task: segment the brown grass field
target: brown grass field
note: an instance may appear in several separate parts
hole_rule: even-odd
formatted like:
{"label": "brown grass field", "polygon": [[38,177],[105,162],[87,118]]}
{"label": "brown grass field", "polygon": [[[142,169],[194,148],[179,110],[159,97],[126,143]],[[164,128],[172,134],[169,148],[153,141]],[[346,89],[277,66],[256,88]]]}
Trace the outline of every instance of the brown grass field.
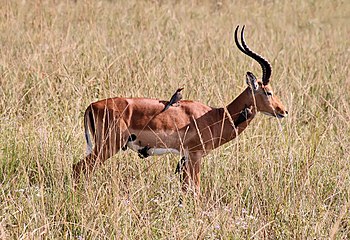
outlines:
{"label": "brown grass field", "polygon": [[[121,1],[52,1],[0,0],[0,239],[350,239],[350,96],[350,1],[306,0],[287,1],[283,0],[191,1],[139,1],[135,0]],[[246,40],[250,47],[270,60],[273,70],[271,84],[289,110],[289,116],[282,120],[259,114],[239,137],[215,150],[203,160],[201,199],[185,196],[183,208],[178,207],[178,199],[182,194],[178,176],[174,174],[178,156],[169,155],[140,159],[133,151],[120,152],[95,171],[92,177],[83,180],[80,188],[74,190],[71,176],[72,164],[84,157],[86,146],[83,131],[83,114],[89,103],[103,98],[119,96],[168,99],[177,87],[184,86],[184,99],[200,101],[211,106],[224,106],[234,99],[245,87],[245,72],[250,71],[261,77],[260,65],[237,50],[233,40],[234,27],[246,24]]]}

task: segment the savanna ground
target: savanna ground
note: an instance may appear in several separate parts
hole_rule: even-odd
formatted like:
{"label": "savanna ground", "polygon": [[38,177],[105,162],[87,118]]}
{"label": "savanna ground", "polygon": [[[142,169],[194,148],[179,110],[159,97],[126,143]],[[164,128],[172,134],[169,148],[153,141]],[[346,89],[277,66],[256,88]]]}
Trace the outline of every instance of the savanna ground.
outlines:
{"label": "savanna ground", "polygon": [[[349,73],[350,5],[348,1],[251,1],[78,1],[0,1],[0,239],[264,239],[350,239],[350,82]],[[245,72],[250,71],[261,77],[261,71],[257,63],[238,51],[233,42],[233,31],[237,24],[246,24],[246,40],[251,47],[271,61],[273,68],[271,84],[289,110],[288,118],[279,120],[259,114],[248,128],[238,138],[214,151],[203,160],[201,200],[186,197],[182,209],[177,204],[181,193],[178,178],[174,173],[178,157],[170,155],[141,159],[133,152],[120,152],[95,171],[93,176],[83,181],[81,187],[74,191],[71,176],[72,165],[84,156],[86,147],[83,132],[83,113],[88,104],[99,99],[118,96],[168,99],[177,87],[184,86],[183,98],[200,101],[211,106],[223,106],[233,100],[245,87]]]}

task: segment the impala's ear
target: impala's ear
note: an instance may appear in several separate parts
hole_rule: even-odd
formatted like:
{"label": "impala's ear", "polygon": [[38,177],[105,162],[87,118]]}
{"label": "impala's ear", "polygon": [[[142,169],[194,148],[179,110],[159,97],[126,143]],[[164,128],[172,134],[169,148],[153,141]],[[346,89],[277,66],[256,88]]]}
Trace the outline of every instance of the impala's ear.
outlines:
{"label": "impala's ear", "polygon": [[253,73],[249,72],[247,72],[246,75],[246,82],[254,91],[258,90],[259,86],[257,82],[257,80]]}

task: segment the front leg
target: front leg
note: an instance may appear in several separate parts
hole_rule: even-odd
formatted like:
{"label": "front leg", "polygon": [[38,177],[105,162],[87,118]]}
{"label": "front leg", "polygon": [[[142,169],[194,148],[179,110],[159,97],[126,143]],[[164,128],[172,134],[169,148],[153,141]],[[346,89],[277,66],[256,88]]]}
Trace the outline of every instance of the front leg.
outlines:
{"label": "front leg", "polygon": [[201,164],[201,160],[203,156],[204,155],[202,151],[195,151],[197,152],[193,152],[189,153],[189,158],[187,162],[185,163],[184,167],[182,183],[182,190],[187,193],[190,190],[192,190],[195,196],[200,196],[200,176]]}

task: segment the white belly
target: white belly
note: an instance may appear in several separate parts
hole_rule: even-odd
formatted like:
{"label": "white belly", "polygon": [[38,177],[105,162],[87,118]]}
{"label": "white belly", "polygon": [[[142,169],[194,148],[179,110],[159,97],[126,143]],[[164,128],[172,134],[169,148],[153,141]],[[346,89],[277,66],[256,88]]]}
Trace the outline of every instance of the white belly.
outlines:
{"label": "white belly", "polygon": [[149,155],[161,155],[169,153],[173,153],[179,155],[180,155],[180,153],[177,149],[169,148],[150,148],[148,151]]}
{"label": "white belly", "polygon": [[[177,149],[169,148],[151,148],[147,150],[147,154],[151,156],[156,155],[161,155],[169,153],[173,153],[179,155],[180,155],[180,153]],[[138,152],[145,147],[143,146],[141,146],[135,143],[138,141],[129,141],[127,144],[128,147],[132,150],[136,152]]]}

